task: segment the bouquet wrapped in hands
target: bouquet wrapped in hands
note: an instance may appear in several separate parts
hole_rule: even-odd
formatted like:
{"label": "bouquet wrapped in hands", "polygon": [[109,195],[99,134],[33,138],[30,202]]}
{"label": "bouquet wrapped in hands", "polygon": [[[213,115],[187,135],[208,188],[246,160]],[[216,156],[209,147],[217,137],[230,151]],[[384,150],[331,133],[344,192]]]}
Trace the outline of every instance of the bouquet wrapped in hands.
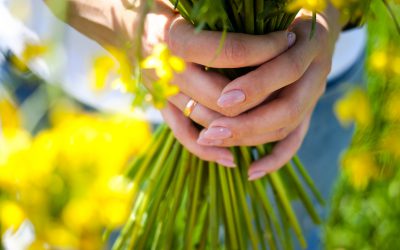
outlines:
{"label": "bouquet wrapped in hands", "polygon": [[[155,133],[152,141],[132,163],[125,174],[133,182],[133,205],[131,214],[112,249],[291,249],[293,233],[302,247],[306,247],[306,241],[291,202],[296,199],[301,202],[314,222],[319,224],[320,220],[314,204],[314,199],[322,204],[323,200],[306,170],[295,156],[279,170],[268,174],[265,178],[249,181],[249,165],[273,153],[277,147],[284,148],[286,144],[270,143],[253,146],[236,146],[229,148],[234,157],[234,162],[230,159],[215,162],[202,160],[181,144],[182,138],[175,139],[174,133],[180,128],[160,124]],[[232,33],[242,33],[254,35],[262,35],[278,31],[285,32],[296,20],[306,20],[303,24],[310,28],[305,35],[311,44],[315,44],[319,34],[318,19],[328,23],[320,13],[333,5],[341,10],[341,18],[346,22],[357,24],[362,22],[370,1],[280,0],[170,0],[178,14],[171,9],[171,15],[179,15],[192,25],[195,32],[219,31],[219,48],[213,47],[213,57],[201,66],[203,71],[222,75],[228,79],[233,80],[255,70],[262,61],[249,67],[235,68],[222,68],[216,66],[220,54],[224,52],[233,55],[240,53],[235,50],[226,51],[225,38]],[[168,46],[151,41],[153,46],[146,47],[143,41],[150,31],[159,27],[146,25],[146,19],[149,15],[163,23],[165,19],[152,10],[167,8],[165,3],[161,8],[156,0],[125,1],[124,6],[140,14],[138,22],[136,16],[131,19],[139,23],[131,43],[126,43],[116,36],[111,42],[107,36],[108,26],[98,40],[99,44],[126,48],[123,52],[107,47],[118,61],[118,65],[108,58],[98,57],[95,62],[96,87],[101,87],[105,81],[108,71],[116,71],[121,77],[111,85],[134,94],[134,104],[142,104],[150,100],[156,106],[173,113],[180,110],[172,106],[172,98],[180,94],[177,86],[171,83],[185,68],[184,60],[170,53]],[[187,100],[187,104],[179,108],[194,121],[178,120],[191,125],[191,131],[198,134],[205,126],[192,115],[196,100]],[[250,179],[257,179],[267,173],[251,172]],[[117,25],[120,20],[112,10],[113,21],[109,26]],[[290,48],[296,35],[292,34],[287,39]],[[301,71],[303,65],[300,60],[293,69]],[[236,165],[236,168],[226,168],[221,165]],[[129,31],[130,27],[122,27],[122,33]],[[204,93],[196,97],[202,99],[207,91],[204,87]],[[168,27],[174,26],[177,21],[176,17]],[[189,40],[194,44],[184,44],[195,48],[195,41]],[[327,76],[329,69],[327,65],[323,70]],[[340,31],[335,30],[331,32],[335,37]],[[142,82],[151,82],[145,89]],[[219,147],[208,148],[214,150],[225,150]],[[331,54],[334,44],[328,44],[332,49],[326,54]],[[300,11],[307,14],[296,17]],[[210,51],[197,51],[197,53],[210,53]],[[120,18],[131,17],[129,13]],[[175,37],[175,41],[186,37]],[[171,36],[173,32],[163,31]],[[144,74],[154,70],[154,74]],[[278,90],[270,98],[276,97]],[[75,13],[70,9],[68,15]],[[131,66],[133,60],[135,67]]]}
{"label": "bouquet wrapped in hands", "polygon": [[[319,223],[320,219],[313,203],[314,198],[322,205],[323,201],[306,170],[297,157],[293,157],[281,170],[268,174],[265,178],[250,182],[248,175],[249,165],[274,151],[275,143],[253,146],[239,146],[231,147],[235,162],[236,168],[225,168],[219,163],[204,161],[191,153],[176,139],[170,128],[163,124],[158,127],[151,144],[132,164],[126,173],[132,180],[135,186],[134,206],[130,217],[114,246],[114,249],[287,249],[293,248],[292,235],[294,234],[302,247],[306,247],[306,241],[292,205],[292,200],[299,199],[314,222]],[[228,32],[233,32],[260,35],[276,31],[284,31],[290,26],[301,8],[305,7],[314,12],[309,17],[309,40],[313,39],[316,27],[317,11],[323,11],[329,4],[323,1],[231,0],[201,0],[197,1],[185,0],[170,1],[183,17],[196,27],[197,32],[204,30],[221,31],[220,46],[215,52],[215,61],[224,48],[224,40]],[[145,68],[154,68],[160,80],[154,82],[150,90],[154,102],[158,103],[160,97],[176,94],[175,86],[167,85],[173,74],[167,71],[180,71],[182,62],[178,58],[171,56],[165,46],[156,46],[156,52],[140,65]],[[205,71],[215,71],[233,80],[257,68],[255,67],[222,69],[207,67],[215,62],[211,60],[205,67]],[[369,4],[356,2],[345,8],[347,15],[351,10],[360,10]],[[183,110],[189,116],[196,102],[191,99]],[[353,22],[360,22],[362,16],[352,15]],[[147,11],[151,8],[153,1],[146,1]],[[202,125],[194,124],[201,131]]]}

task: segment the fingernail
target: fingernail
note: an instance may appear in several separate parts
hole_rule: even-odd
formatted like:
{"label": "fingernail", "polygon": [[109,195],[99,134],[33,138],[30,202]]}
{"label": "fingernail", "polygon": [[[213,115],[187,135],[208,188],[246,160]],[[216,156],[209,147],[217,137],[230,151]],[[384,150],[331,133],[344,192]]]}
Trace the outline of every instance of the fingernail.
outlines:
{"label": "fingernail", "polygon": [[240,90],[232,90],[225,93],[218,99],[217,104],[221,107],[229,107],[242,102],[245,100],[245,94]]}
{"label": "fingernail", "polygon": [[295,42],[296,38],[296,34],[292,32],[288,32],[287,36],[288,42],[288,47],[291,47]]}
{"label": "fingernail", "polygon": [[249,177],[248,180],[250,180],[250,181],[258,179],[262,177],[267,173],[264,172],[256,172],[252,173]]}
{"label": "fingernail", "polygon": [[222,144],[224,142],[221,140],[215,140],[206,138],[201,135],[197,140],[197,143],[201,145],[210,146],[217,146]]}
{"label": "fingernail", "polygon": [[222,158],[223,159],[219,159],[216,161],[217,163],[226,167],[230,167],[231,168],[236,167],[236,165],[233,160]]}
{"label": "fingernail", "polygon": [[204,135],[204,138],[215,140],[220,139],[226,139],[232,136],[232,133],[230,129],[223,127],[218,126],[214,127],[211,127],[206,130],[200,137],[203,137]]}

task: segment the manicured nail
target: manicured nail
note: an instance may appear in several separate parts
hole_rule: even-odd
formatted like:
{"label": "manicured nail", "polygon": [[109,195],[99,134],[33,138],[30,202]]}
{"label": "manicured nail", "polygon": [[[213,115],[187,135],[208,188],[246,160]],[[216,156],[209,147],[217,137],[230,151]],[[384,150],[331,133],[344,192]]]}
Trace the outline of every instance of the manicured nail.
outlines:
{"label": "manicured nail", "polygon": [[221,107],[229,107],[235,105],[235,104],[243,102],[245,99],[246,98],[244,93],[240,90],[232,90],[225,93],[218,99],[217,104]]}
{"label": "manicured nail", "polygon": [[223,127],[215,126],[217,127],[211,127],[206,130],[200,137],[204,137],[205,138],[214,140],[221,139],[226,139],[232,136],[232,133],[230,129]]}
{"label": "manicured nail", "polygon": [[287,36],[288,42],[288,47],[291,47],[295,42],[296,38],[296,34],[292,32],[288,32]]}
{"label": "manicured nail", "polygon": [[222,158],[223,159],[219,159],[216,161],[217,163],[226,167],[230,167],[231,168],[236,167],[236,165],[233,160]]}
{"label": "manicured nail", "polygon": [[250,180],[250,181],[258,179],[262,177],[267,173],[264,172],[256,172],[252,173],[249,177],[248,180]]}
{"label": "manicured nail", "polygon": [[208,146],[218,146],[222,144],[224,142],[221,140],[215,140],[206,138],[201,135],[197,140],[197,143],[201,145]]}

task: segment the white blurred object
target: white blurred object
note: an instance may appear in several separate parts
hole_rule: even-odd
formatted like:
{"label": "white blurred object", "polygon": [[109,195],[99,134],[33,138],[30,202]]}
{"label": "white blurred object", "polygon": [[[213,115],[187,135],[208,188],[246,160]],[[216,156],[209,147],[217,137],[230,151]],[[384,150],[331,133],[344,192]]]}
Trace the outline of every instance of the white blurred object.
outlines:
{"label": "white blurred object", "polygon": [[5,248],[5,250],[25,250],[29,248],[29,247],[33,242],[35,238],[33,225],[27,220],[25,220],[17,230],[13,234],[13,230],[10,229],[6,231],[2,237],[3,244]]}
{"label": "white blurred object", "polygon": [[[17,56],[21,56],[25,48],[25,43],[37,44],[41,42],[37,34],[29,29],[18,19],[11,15],[8,8],[5,4],[5,1],[0,1],[0,51],[5,52],[10,51]],[[49,75],[49,71],[47,66],[43,59],[39,58],[34,58],[28,65],[31,70],[35,73],[43,78],[47,78]],[[0,57],[0,62],[5,59],[3,55],[1,59]]]}
{"label": "white blurred object", "polygon": [[339,77],[347,71],[351,67],[354,65],[364,52],[367,36],[367,31],[365,25],[364,27],[356,29],[349,30],[345,32],[342,32],[336,44],[335,52],[333,57],[331,74],[329,74],[328,79],[334,79]]}

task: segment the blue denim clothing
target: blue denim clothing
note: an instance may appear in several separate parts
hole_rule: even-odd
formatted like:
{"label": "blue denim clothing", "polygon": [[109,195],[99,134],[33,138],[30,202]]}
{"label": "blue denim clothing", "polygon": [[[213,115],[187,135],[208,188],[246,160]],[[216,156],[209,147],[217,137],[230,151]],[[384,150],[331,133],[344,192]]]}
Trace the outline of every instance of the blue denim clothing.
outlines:
{"label": "blue denim clothing", "polygon": [[[307,169],[326,202],[325,207],[318,206],[316,202],[317,210],[323,218],[327,217],[332,189],[339,171],[341,154],[348,146],[352,137],[353,132],[353,128],[343,128],[338,121],[334,114],[333,108],[336,101],[350,88],[356,84],[361,85],[364,79],[364,54],[362,54],[354,65],[341,75],[335,79],[328,82],[326,93],[319,101],[314,111],[308,133],[298,154],[301,160]],[[321,227],[315,226],[307,215],[306,210],[299,204],[295,204],[295,208],[299,217],[300,222],[304,230],[308,245],[308,250],[318,250],[323,249],[321,242]],[[302,249],[297,246],[296,249]]]}

